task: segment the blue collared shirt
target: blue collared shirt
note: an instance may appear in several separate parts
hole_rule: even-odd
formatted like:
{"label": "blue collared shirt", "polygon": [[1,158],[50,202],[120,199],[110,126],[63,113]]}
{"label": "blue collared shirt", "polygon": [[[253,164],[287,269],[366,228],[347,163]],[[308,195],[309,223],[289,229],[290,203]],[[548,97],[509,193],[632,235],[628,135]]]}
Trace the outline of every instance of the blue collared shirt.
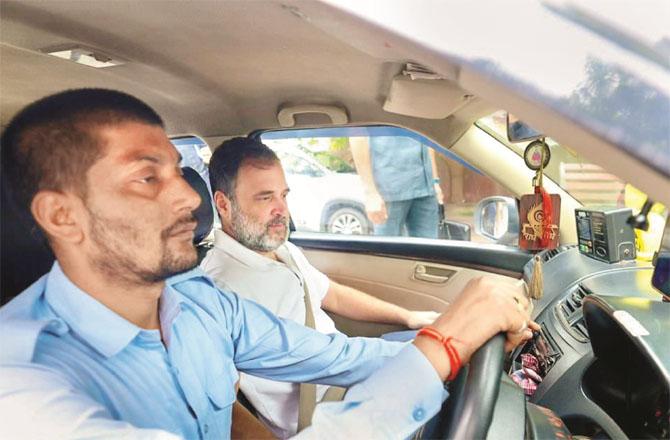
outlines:
{"label": "blue collared shirt", "polygon": [[399,136],[372,136],[369,141],[371,162],[374,180],[379,193],[386,202],[408,200],[435,195],[433,180],[432,165],[429,148],[416,139],[406,136]]}
{"label": "blue collared shirt", "polygon": [[[56,424],[49,427],[49,437],[67,437],[75,428],[82,432],[99,433],[98,428],[164,430],[185,438],[226,438],[230,436],[231,406],[235,399],[234,385],[238,377],[237,370],[272,379],[299,382],[315,382],[347,386],[364,380],[387,359],[397,354],[406,345],[369,338],[347,338],[340,334],[324,335],[289,321],[281,320],[261,306],[219,289],[198,269],[169,279],[160,300],[161,331],[142,329],[127,321],[75,286],[55,263],[51,271],[0,311],[0,331],[3,335],[0,363],[4,377],[0,381],[0,400],[20,396],[21,389],[33,386],[42,394],[39,410],[51,406],[57,417],[70,418],[71,423],[66,427]],[[438,391],[431,400],[433,406],[442,396]],[[422,357],[411,347],[410,357]],[[430,366],[423,365],[423,372],[431,371]],[[436,376],[433,369],[433,390]]]}

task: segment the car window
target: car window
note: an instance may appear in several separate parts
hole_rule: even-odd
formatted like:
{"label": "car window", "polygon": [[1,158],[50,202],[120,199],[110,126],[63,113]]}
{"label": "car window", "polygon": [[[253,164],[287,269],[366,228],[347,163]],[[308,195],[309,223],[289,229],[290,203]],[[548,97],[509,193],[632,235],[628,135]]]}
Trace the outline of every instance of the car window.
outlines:
{"label": "car window", "polygon": [[324,170],[319,166],[315,158],[310,158],[302,157],[296,152],[292,152],[284,150],[276,152],[282,163],[285,173],[293,175],[300,175],[312,177],[323,177],[325,174]]}
{"label": "car window", "polygon": [[208,165],[211,155],[211,151],[207,143],[199,137],[195,136],[180,136],[169,139],[181,155],[180,167],[191,167],[200,174],[209,186],[209,178]]}
{"label": "car window", "polygon": [[[292,218],[298,231],[330,233],[468,240],[491,243],[486,239],[476,234],[473,225],[473,215],[476,204],[485,197],[510,195],[506,189],[454,154],[420,134],[400,127],[380,126],[368,126],[273,131],[263,132],[260,137],[263,142],[277,152],[282,162],[291,191],[288,200]],[[314,173],[315,168],[322,172]]]}
{"label": "car window", "polygon": [[[202,177],[206,184],[211,196],[213,194],[211,190],[210,183],[208,166],[211,155],[211,150],[208,144],[200,137],[191,135],[189,136],[174,136],[170,140],[181,156],[180,167],[191,167]],[[220,220],[217,214],[214,217],[214,228],[220,227]],[[212,208],[215,213],[216,209],[212,197],[210,197]]]}

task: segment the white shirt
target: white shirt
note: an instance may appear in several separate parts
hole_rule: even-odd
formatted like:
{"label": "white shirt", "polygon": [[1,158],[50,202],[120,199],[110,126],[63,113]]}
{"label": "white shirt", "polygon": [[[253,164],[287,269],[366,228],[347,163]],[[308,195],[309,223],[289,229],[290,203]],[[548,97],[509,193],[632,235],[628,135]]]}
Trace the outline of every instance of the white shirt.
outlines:
{"label": "white shirt", "polygon": [[[245,247],[221,230],[215,230],[214,248],[208,252],[201,265],[204,271],[213,278],[219,286],[233,291],[242,297],[256,301],[280,317],[304,324],[305,320],[305,308],[303,282],[307,284],[314,316],[316,330],[327,334],[337,332],[333,320],[321,309],[321,302],[326,295],[330,284],[328,277],[312,266],[301,251],[288,241],[276,250],[277,257],[288,264],[265,257]],[[273,381],[241,373],[240,387],[245,395],[257,410],[261,418],[277,437],[286,438],[296,434],[299,402],[299,384]],[[320,401],[328,387],[320,385],[317,388],[317,400]],[[295,263],[295,267],[290,264],[291,260]]]}

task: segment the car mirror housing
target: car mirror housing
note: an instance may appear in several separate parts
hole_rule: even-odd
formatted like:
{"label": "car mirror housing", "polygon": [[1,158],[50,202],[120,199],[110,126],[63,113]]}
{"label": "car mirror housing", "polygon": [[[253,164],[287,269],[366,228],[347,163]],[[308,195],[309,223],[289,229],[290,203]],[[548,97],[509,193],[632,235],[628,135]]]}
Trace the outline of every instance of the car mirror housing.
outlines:
{"label": "car mirror housing", "polygon": [[498,244],[511,245],[517,245],[519,232],[519,218],[516,200],[510,197],[494,196],[482,199],[476,206],[474,212],[474,225],[476,233],[489,239]]}
{"label": "car mirror housing", "polygon": [[510,113],[507,113],[506,117],[507,133],[507,137],[509,141],[515,143],[536,140],[543,137],[545,135],[531,127]]}

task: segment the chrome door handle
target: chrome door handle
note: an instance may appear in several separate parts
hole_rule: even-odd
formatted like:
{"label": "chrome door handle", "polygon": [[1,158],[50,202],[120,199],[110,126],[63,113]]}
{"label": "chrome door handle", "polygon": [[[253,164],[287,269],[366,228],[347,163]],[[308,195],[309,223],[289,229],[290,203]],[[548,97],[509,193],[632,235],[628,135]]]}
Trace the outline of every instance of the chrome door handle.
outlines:
{"label": "chrome door handle", "polygon": [[449,279],[456,271],[441,267],[422,264],[417,264],[414,269],[413,278],[419,280],[439,284],[446,283]]}

